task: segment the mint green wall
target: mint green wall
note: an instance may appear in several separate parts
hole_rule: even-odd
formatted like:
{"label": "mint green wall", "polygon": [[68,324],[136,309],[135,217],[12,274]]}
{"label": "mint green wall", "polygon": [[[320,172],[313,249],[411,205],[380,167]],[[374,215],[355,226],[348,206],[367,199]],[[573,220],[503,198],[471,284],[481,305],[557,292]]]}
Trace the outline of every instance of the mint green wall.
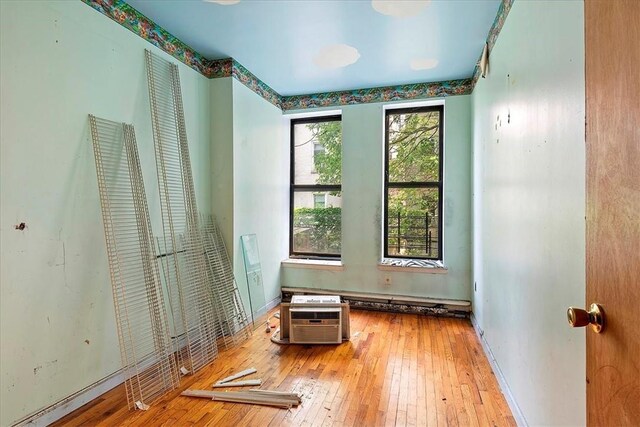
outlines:
{"label": "mint green wall", "polygon": [[474,186],[474,278],[478,287],[473,299],[474,313],[515,400],[529,425],[585,425],[585,331],[568,328],[565,312],[569,305],[584,306],[585,284],[585,108],[583,1],[526,1],[516,0],[491,55],[489,76],[479,81],[473,94]]}
{"label": "mint green wall", "polygon": [[284,125],[281,110],[259,96],[238,81],[233,79],[233,157],[234,181],[233,185],[234,235],[234,258],[236,279],[243,294],[247,286],[240,236],[247,234],[256,234],[260,253],[264,289],[266,302],[272,301],[280,296],[280,262],[287,257],[288,243],[289,146],[285,139]]}
{"label": "mint green wall", "polygon": [[234,272],[245,307],[249,311],[249,299],[240,237],[245,234],[257,234],[263,270],[263,282],[266,301],[271,301],[280,296],[280,262],[287,256],[288,214],[288,144],[284,137],[284,127],[281,110],[265,100],[236,80],[230,77],[210,80],[211,112],[211,169],[212,209],[222,230],[228,250],[233,258]]}
{"label": "mint green wall", "polygon": [[[343,290],[362,292],[469,300],[471,296],[471,125],[470,95],[445,98],[445,174],[444,207],[444,260],[449,271],[443,274],[385,271],[378,270],[382,249],[384,118],[383,104],[366,104],[341,107],[343,128],[343,209],[342,213],[343,271],[334,271],[286,266],[282,266],[282,286]],[[388,277],[391,285],[385,284]]]}
{"label": "mint green wall", "polygon": [[236,243],[233,236],[233,202],[234,198],[233,189],[234,170],[233,157],[233,122],[234,118],[233,99],[233,81],[231,77],[210,80],[211,114],[208,120],[211,125],[211,156],[210,160],[211,170],[211,201],[212,211],[215,216],[229,250],[231,254]]}
{"label": "mint green wall", "polygon": [[[0,425],[5,426],[35,411],[50,405],[119,370],[121,365],[94,162],[87,117],[88,113],[134,124],[154,229],[159,233],[158,195],[144,56],[144,49],[151,49],[165,58],[169,57],[132,33],[79,1],[21,2],[1,1],[0,5],[1,177],[0,185],[1,279],[0,311],[2,344],[0,350]],[[209,151],[210,135],[209,80],[179,63],[187,128],[198,201],[202,211],[210,211],[211,200]],[[14,225],[23,221],[28,225],[25,231],[15,231]]]}

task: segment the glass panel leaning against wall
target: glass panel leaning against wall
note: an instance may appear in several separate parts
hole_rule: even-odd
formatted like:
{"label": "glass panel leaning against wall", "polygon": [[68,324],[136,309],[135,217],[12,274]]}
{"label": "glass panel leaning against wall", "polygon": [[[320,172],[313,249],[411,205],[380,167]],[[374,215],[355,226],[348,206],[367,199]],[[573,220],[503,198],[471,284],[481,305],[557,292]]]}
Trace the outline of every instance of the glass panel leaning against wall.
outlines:
{"label": "glass panel leaning against wall", "polygon": [[342,200],[341,184],[342,168],[342,129],[340,115],[291,120],[291,169],[290,256],[302,258],[341,258],[341,222]]}
{"label": "glass panel leaning against wall", "polygon": [[418,108],[390,110],[386,110],[385,199],[384,248],[384,257],[395,258],[442,259],[442,225],[440,220],[442,212],[443,120],[444,106],[431,106]]}

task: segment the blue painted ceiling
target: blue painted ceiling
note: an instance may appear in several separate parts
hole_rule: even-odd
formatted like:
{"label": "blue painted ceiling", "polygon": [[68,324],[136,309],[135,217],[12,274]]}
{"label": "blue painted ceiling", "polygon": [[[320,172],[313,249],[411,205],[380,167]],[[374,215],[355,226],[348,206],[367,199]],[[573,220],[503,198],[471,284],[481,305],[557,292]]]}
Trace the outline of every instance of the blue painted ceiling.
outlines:
{"label": "blue painted ceiling", "polygon": [[[283,96],[423,82],[450,80],[470,77],[497,12],[501,0],[449,0],[431,1],[416,16],[396,17],[382,14],[375,11],[370,0],[243,0],[231,6],[197,0],[182,1],[174,0],[153,1],[147,0],[127,0],[129,4],[209,59],[232,57]],[[358,61],[343,68],[331,69],[320,68],[313,60],[324,47],[335,44],[346,44],[356,48],[360,55]],[[414,59],[434,59],[438,61],[436,68],[414,71],[410,65]]]}

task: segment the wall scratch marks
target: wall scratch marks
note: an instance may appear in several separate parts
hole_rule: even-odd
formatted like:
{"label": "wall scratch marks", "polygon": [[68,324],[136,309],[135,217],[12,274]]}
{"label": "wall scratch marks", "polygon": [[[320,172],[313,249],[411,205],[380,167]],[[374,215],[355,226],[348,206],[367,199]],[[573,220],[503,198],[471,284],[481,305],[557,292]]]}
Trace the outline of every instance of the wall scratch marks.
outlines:
{"label": "wall scratch marks", "polygon": [[[62,242],[62,258],[61,262],[56,263],[52,264],[50,261],[49,265],[51,266],[58,267],[62,266],[63,267],[63,271],[66,270],[66,251],[65,244],[66,243]],[[56,261],[51,261],[54,262]]]}

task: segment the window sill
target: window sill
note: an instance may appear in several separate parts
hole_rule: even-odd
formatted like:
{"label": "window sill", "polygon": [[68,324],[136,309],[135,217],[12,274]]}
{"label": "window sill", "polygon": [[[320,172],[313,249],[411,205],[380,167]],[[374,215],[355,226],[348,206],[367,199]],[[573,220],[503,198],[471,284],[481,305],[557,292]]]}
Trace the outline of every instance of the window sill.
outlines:
{"label": "window sill", "polygon": [[438,274],[448,274],[448,269],[442,261],[421,260],[390,258],[384,258],[378,265],[378,269],[384,271],[413,272],[417,273]]}
{"label": "window sill", "polygon": [[281,262],[281,266],[289,268],[297,268],[314,269],[321,270],[340,271],[344,271],[344,266],[341,261],[337,260],[324,260],[302,259],[286,259]]}

